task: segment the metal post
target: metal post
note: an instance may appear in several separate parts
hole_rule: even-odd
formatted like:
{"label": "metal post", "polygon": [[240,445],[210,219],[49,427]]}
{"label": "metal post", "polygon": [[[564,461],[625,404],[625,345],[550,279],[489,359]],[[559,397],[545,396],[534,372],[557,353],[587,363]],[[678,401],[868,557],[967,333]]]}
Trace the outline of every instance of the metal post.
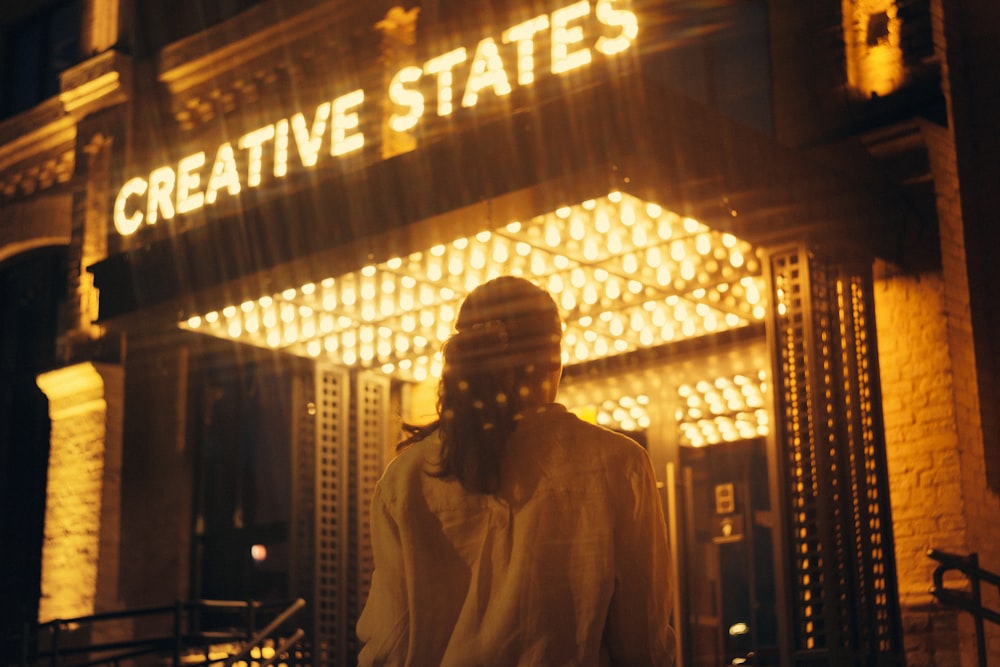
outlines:
{"label": "metal post", "polygon": [[175,602],[174,613],[174,634],[173,657],[173,663],[174,667],[180,666],[180,659],[183,641],[182,636],[183,627],[182,626],[182,619],[183,607],[182,602],[179,600]]}
{"label": "metal post", "polygon": [[52,667],[58,667],[58,660],[59,644],[60,630],[62,625],[61,621],[57,621],[53,626],[51,662]]}
{"label": "metal post", "polygon": [[[978,662],[981,667],[987,667],[986,641],[985,634],[984,617],[978,613],[974,615],[977,640],[977,646]],[[970,577],[973,603],[978,608],[982,608],[980,576]],[[978,553],[971,553],[969,556],[969,561],[974,571],[979,571],[979,566]]]}

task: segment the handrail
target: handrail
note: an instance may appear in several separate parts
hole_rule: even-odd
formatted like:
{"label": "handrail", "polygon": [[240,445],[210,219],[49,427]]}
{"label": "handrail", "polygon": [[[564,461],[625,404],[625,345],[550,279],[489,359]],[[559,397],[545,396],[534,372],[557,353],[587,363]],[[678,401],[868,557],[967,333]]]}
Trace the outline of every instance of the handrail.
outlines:
{"label": "handrail", "polygon": [[[981,587],[982,582],[995,586],[1000,590],[1000,575],[979,567],[978,553],[972,553],[965,556],[928,548],[927,556],[941,563],[933,572],[933,584],[929,592],[944,604],[958,608],[975,615],[978,663],[980,667],[987,667],[987,658],[984,619],[1000,626],[1000,612],[985,607],[982,602]],[[970,584],[970,591],[947,588],[944,583],[944,575],[950,571],[957,571],[963,574]]]}
{"label": "handrail", "polygon": [[[305,606],[305,600],[301,598],[297,598],[293,603],[248,641],[242,650],[229,658],[226,662],[227,667],[237,661],[245,659],[248,657],[253,648],[257,647],[273,632],[293,615]],[[295,634],[303,633],[302,629],[297,629]]]}
{"label": "handrail", "polygon": [[259,662],[259,667],[270,667],[275,661],[280,659],[284,654],[290,650],[292,646],[303,638],[305,634],[304,630],[298,627],[292,635],[282,641],[276,649],[272,657],[263,662]]}
{"label": "handrail", "polygon": [[[26,625],[23,635],[20,664],[24,667],[40,664],[60,665],[60,658],[76,658],[73,663],[75,667],[103,664],[116,664],[120,660],[147,654],[165,652],[172,655],[173,665],[179,665],[181,654],[186,648],[205,647],[212,641],[238,643],[244,646],[260,644],[294,613],[306,604],[300,597],[283,611],[262,630],[257,632],[256,619],[258,610],[278,608],[278,604],[238,600],[211,600],[179,601],[173,605],[140,608],[100,613],[72,618],[56,619],[39,624]],[[169,614],[173,617],[172,628],[165,633],[135,639],[112,641],[67,647],[61,637],[66,630],[82,627],[94,627],[95,623]],[[212,630],[201,627],[199,613],[208,611],[243,615],[242,623],[222,630]],[[300,629],[291,642],[282,641],[283,651],[301,639],[304,634]],[[39,642],[47,634],[49,639],[47,650],[41,650]],[[83,662],[77,662],[82,655],[91,656]],[[96,654],[105,654],[99,659],[93,659]]]}

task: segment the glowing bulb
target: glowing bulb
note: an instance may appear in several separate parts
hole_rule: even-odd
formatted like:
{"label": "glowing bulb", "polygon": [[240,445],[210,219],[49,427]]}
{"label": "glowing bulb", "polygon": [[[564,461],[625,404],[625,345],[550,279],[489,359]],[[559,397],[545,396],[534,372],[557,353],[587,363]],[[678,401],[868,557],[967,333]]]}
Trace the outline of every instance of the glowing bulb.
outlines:
{"label": "glowing bulb", "polygon": [[606,241],[609,251],[613,254],[618,254],[622,252],[623,248],[623,243],[621,237],[617,234],[610,234]]}
{"label": "glowing bulb", "polygon": [[693,279],[696,273],[694,265],[690,260],[685,260],[681,263],[680,272],[681,277],[685,280],[689,281]]}
{"label": "glowing bulb", "polygon": [[442,266],[440,262],[429,262],[426,270],[427,278],[432,281],[439,281],[442,277]]}
{"label": "glowing bulb", "polygon": [[493,260],[500,264],[506,263],[509,259],[509,253],[508,246],[503,243],[496,243],[493,249]]}
{"label": "glowing bulb", "polygon": [[606,210],[602,208],[596,211],[594,217],[594,229],[601,234],[607,234],[611,228],[610,219]]}
{"label": "glowing bulb", "polygon": [[558,247],[561,242],[559,231],[554,225],[547,225],[545,229],[545,242],[549,247],[554,248]]}

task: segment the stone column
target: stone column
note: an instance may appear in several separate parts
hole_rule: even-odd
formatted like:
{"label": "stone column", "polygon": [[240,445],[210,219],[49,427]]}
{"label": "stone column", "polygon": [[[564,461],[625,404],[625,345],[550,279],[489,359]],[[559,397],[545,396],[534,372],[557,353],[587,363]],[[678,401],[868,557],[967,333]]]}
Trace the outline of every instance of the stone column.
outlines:
{"label": "stone column", "polygon": [[114,608],[118,602],[119,527],[124,373],[120,366],[85,362],[38,375],[37,384],[48,398],[51,428],[39,612],[39,622],[88,615]]}

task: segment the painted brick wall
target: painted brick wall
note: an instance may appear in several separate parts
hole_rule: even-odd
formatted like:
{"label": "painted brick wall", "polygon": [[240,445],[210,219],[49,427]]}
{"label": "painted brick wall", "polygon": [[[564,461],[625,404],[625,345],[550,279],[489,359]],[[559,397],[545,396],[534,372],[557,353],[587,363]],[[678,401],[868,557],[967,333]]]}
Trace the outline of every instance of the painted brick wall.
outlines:
{"label": "painted brick wall", "polygon": [[[1000,69],[995,35],[1000,25],[1000,4],[970,0],[933,0],[931,4],[935,31],[936,52],[944,70],[943,87],[949,106],[949,127],[929,134],[936,183],[950,343],[957,379],[955,397],[960,437],[959,447],[968,531],[968,550],[978,554],[982,568],[1000,573],[1000,498],[997,479],[1000,466],[1000,413],[997,409],[1000,317],[995,297],[1000,283],[996,252],[999,235],[995,223],[1000,204],[995,182],[1000,172],[996,155],[1000,140],[995,120],[1000,104]],[[963,637],[963,665],[976,665],[975,638],[970,615],[964,613],[960,626]],[[1000,626],[985,623],[986,651],[992,665],[1000,654]],[[986,607],[1000,612],[1000,591],[992,586],[983,589],[983,602]]]}
{"label": "painted brick wall", "polygon": [[944,280],[940,274],[898,275],[877,281],[875,288],[876,318],[896,556],[908,667],[936,667],[959,664],[957,613],[940,606],[929,593],[935,562],[924,554],[929,547],[961,553],[967,552],[965,515],[953,397],[954,382],[947,338],[947,320],[944,314]]}

